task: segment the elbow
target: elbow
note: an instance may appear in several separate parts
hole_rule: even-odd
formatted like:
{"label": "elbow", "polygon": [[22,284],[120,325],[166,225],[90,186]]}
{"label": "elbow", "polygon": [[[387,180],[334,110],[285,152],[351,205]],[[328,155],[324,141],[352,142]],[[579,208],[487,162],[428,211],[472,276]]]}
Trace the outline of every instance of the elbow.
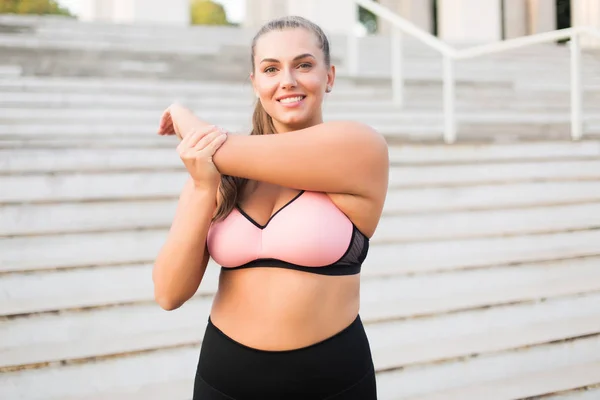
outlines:
{"label": "elbow", "polygon": [[161,297],[157,297],[155,296],[156,305],[157,303],[163,310],[167,311],[171,311],[176,310],[183,305],[183,302],[172,299]]}
{"label": "elbow", "polygon": [[175,310],[179,308],[183,305],[185,301],[182,301],[171,296],[159,295],[155,293],[155,301],[163,310],[167,311],[171,311]]}
{"label": "elbow", "polygon": [[163,280],[157,278],[155,269],[152,277],[154,285],[154,299],[155,303],[159,305],[163,310],[170,311],[175,310],[182,306],[186,302],[183,300],[172,290],[170,290],[163,284]]}

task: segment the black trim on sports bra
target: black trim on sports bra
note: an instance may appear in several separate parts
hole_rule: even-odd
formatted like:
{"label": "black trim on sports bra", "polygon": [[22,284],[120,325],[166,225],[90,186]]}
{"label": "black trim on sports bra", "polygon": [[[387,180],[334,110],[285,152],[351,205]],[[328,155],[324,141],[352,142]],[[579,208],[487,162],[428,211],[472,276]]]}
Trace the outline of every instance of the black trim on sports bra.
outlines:
{"label": "black trim on sports bra", "polygon": [[353,224],[353,228],[352,235],[345,253],[336,261],[330,265],[312,267],[300,265],[272,258],[257,259],[242,265],[234,267],[221,267],[223,271],[235,270],[256,267],[273,267],[297,270],[312,273],[323,275],[339,276],[344,275],[352,275],[360,273],[363,262],[367,255],[369,247],[369,238],[365,235]]}
{"label": "black trim on sports bra", "polygon": [[275,216],[301,196],[306,190],[301,190],[300,192],[284,205],[273,214],[264,225],[259,224],[256,220],[249,216],[239,205],[239,203],[236,203],[235,207],[247,220],[257,227],[262,230],[266,228],[271,221]]}

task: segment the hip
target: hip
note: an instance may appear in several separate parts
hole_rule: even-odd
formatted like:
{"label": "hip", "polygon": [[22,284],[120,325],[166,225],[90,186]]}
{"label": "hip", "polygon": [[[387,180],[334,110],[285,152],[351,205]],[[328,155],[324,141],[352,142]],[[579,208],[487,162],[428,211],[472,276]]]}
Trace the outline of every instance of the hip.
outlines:
{"label": "hip", "polygon": [[322,399],[333,400],[376,400],[375,375],[369,342],[359,315],[351,324],[337,333],[319,342],[301,348],[277,351],[261,350],[250,347],[236,341],[228,336],[209,320],[202,345],[196,376],[194,396],[194,400],[213,400],[230,399],[239,400],[259,398],[265,400],[275,399],[302,400]]}

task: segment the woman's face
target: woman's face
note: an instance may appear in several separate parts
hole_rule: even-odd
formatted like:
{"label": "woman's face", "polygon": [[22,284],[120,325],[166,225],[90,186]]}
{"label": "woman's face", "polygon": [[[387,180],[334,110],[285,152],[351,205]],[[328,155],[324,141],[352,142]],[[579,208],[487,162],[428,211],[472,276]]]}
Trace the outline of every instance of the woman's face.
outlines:
{"label": "woman's face", "polygon": [[335,70],[333,66],[327,68],[323,52],[319,46],[318,39],[315,34],[305,29],[298,28],[270,32],[259,38],[256,44],[254,57],[255,69],[251,77],[255,91],[265,110],[272,118],[277,132],[283,132],[305,128],[322,122],[322,101],[327,88],[333,86],[335,75]]}

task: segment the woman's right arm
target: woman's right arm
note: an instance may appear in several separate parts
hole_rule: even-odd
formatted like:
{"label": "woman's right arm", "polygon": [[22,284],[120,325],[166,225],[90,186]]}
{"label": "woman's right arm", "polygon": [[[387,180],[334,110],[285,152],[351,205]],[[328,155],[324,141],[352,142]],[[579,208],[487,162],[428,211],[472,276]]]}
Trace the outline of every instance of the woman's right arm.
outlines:
{"label": "woman's right arm", "polygon": [[[202,280],[210,256],[206,247],[207,234],[217,206],[217,194],[221,176],[212,161],[212,157],[217,149],[224,143],[228,136],[214,127],[208,127],[203,130],[197,131],[183,138],[177,150],[190,176],[181,194],[176,212],[168,237],[155,262],[152,274],[155,300],[164,310],[172,310],[180,307],[195,294]],[[172,124],[162,118],[161,129],[172,130]]]}
{"label": "woman's right arm", "polygon": [[165,310],[173,310],[178,308],[193,296],[199,287],[205,272],[209,257],[206,247],[206,240],[210,224],[216,208],[217,188],[197,187],[191,178],[187,182],[181,193],[173,222],[167,238],[155,262],[152,276],[154,284],[154,294],[156,302]]}

